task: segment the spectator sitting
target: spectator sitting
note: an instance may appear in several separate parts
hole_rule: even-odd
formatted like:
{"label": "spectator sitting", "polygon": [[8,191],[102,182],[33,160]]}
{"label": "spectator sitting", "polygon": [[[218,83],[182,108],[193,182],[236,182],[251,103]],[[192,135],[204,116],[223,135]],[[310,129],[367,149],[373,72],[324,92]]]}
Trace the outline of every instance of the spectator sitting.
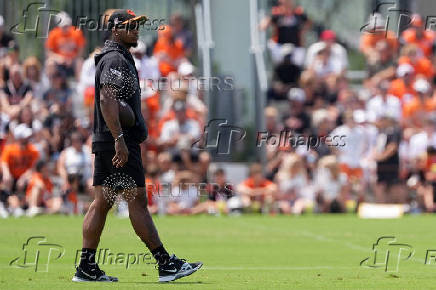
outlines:
{"label": "spectator sitting", "polygon": [[434,75],[434,71],[433,66],[431,60],[421,55],[418,47],[414,44],[410,44],[402,48],[401,52],[401,56],[398,61],[399,65],[404,64],[410,64],[414,70],[415,76],[425,76],[428,80],[432,80]]}
{"label": "spectator sitting", "polygon": [[400,100],[396,97],[388,93],[389,85],[389,81],[385,80],[377,84],[376,90],[377,94],[368,100],[366,110],[372,114],[377,118],[383,115],[388,111],[392,117],[399,121],[401,118],[402,113],[401,110],[401,105]]}
{"label": "spectator sitting", "polygon": [[172,188],[171,196],[168,201],[167,209],[167,213],[171,215],[184,214],[190,214],[193,208],[197,205],[198,201],[199,192],[197,186],[193,187],[191,183],[195,180],[191,172],[187,171],[179,171],[176,175]]}
{"label": "spectator sitting", "polygon": [[249,177],[237,186],[237,192],[242,200],[242,204],[244,208],[253,210],[254,212],[261,210],[265,212],[268,211],[268,206],[270,206],[277,191],[277,186],[271,181],[263,177],[262,168],[260,164],[255,163],[251,165],[249,173]]}
{"label": "spectator sitting", "polygon": [[72,25],[72,21],[69,15],[65,12],[61,12],[56,16],[61,19],[59,25],[50,31],[46,42],[46,46],[49,52],[48,58],[54,59],[56,63],[65,67],[68,76],[76,76],[78,80],[82,62],[81,58],[86,41],[81,30]]}
{"label": "spectator sitting", "polygon": [[360,44],[359,46],[360,50],[365,56],[368,63],[373,63],[375,59],[380,59],[379,52],[375,49],[378,42],[387,40],[390,52],[394,55],[396,54],[399,44],[395,32],[388,30],[386,32],[386,21],[384,17],[379,13],[373,13],[370,17],[369,21],[364,28],[362,35],[360,39]]}
{"label": "spectator sitting", "polygon": [[300,156],[296,154],[289,154],[284,159],[282,165],[277,173],[276,180],[279,185],[279,190],[274,198],[278,204],[278,207],[280,211],[286,214],[301,214],[312,201],[307,193],[308,185],[308,180],[305,167]]}
{"label": "spectator sitting", "polygon": [[153,55],[158,59],[159,65],[160,75],[166,77],[171,72],[176,72],[178,66],[182,61],[185,57],[183,43],[179,40],[175,40],[170,26],[166,25],[162,27],[162,29],[158,31],[158,39],[156,43],[153,51]]}
{"label": "spectator sitting", "polygon": [[320,159],[318,163],[318,167],[315,178],[315,185],[317,194],[316,198],[318,207],[320,211],[325,213],[330,212],[344,212],[346,209],[346,200],[347,178],[345,174],[340,172],[340,168],[336,158],[334,155],[329,155]]}
{"label": "spectator sitting", "polygon": [[187,117],[186,110],[186,102],[179,100],[174,102],[173,107],[175,114],[175,119],[165,122],[162,127],[160,139],[162,145],[166,148],[173,150],[177,148],[190,148],[194,140],[198,139],[201,133],[199,123],[193,119]]}
{"label": "spectator sitting", "polygon": [[303,90],[298,88],[294,88],[289,91],[288,100],[289,98],[289,113],[283,117],[285,125],[285,128],[290,130],[296,134],[303,134],[306,130],[310,128],[311,122],[310,118],[307,112],[304,110],[305,94]]}
{"label": "spectator sitting", "polygon": [[67,78],[66,72],[61,68],[57,66],[57,71],[54,75],[50,83],[51,87],[44,93],[43,98],[44,102],[50,107],[54,104],[58,104],[62,106],[64,111],[70,112],[72,109],[72,101],[71,97],[72,93],[71,89],[68,87]]}
{"label": "spectator sitting", "polygon": [[15,143],[5,145],[1,158],[2,160],[2,182],[3,188],[9,196],[8,201],[10,210],[15,216],[19,216],[23,214],[21,207],[21,203],[18,194],[23,193],[25,186],[32,174],[32,171],[39,157],[39,153],[33,144],[30,143],[30,138],[32,135],[32,129],[28,128],[25,124],[19,124],[14,130],[14,137],[16,141]]}
{"label": "spectator sitting", "polygon": [[347,69],[348,63],[347,52],[343,46],[336,42],[336,33],[331,30],[326,30],[321,33],[320,38],[321,41],[315,43],[311,45],[308,49],[306,57],[306,67],[311,67],[317,56],[319,51],[326,49],[329,53],[329,58],[327,62],[335,64],[338,73],[341,73]]}
{"label": "spectator sitting", "polygon": [[26,58],[23,64],[24,75],[26,79],[29,83],[31,87],[34,96],[39,100],[41,100],[43,92],[45,92],[49,85],[48,83],[43,81],[41,64],[37,58],[33,56]]}
{"label": "spectator sitting", "polygon": [[304,39],[306,30],[310,27],[311,23],[301,6],[295,7],[292,0],[280,0],[279,5],[272,7],[271,16],[268,16],[263,19],[260,24],[260,29],[265,30],[270,26],[273,26],[273,34],[271,40],[267,43],[271,51],[273,62],[278,62],[276,61],[281,58],[276,56],[281,55],[280,51],[282,44],[292,44],[297,50],[294,56],[294,62],[298,65],[302,65],[304,61]]}
{"label": "spectator sitting", "polygon": [[436,110],[436,99],[433,94],[431,86],[429,82],[424,78],[418,78],[415,82],[413,86],[416,94],[412,99],[403,106],[403,126],[408,127],[423,128],[423,116],[427,113],[432,112]]}
{"label": "spectator sitting", "polygon": [[227,182],[225,171],[221,167],[213,173],[213,179],[211,184],[209,184],[207,189],[208,193],[208,200],[200,203],[192,209],[191,214],[196,214],[205,213],[212,214],[227,213],[228,211],[226,205],[227,200],[234,196],[233,188],[231,184]]}
{"label": "spectator sitting", "polygon": [[400,64],[397,69],[397,76],[398,78],[392,81],[388,93],[397,97],[401,101],[402,105],[406,103],[411,100],[416,93],[413,87],[414,77],[414,68],[409,64]]}
{"label": "spectator sitting", "polygon": [[78,177],[78,188],[75,190],[77,194],[82,193],[90,192],[88,189],[91,182],[91,158],[92,158],[90,150],[88,146],[84,144],[82,137],[79,133],[73,132],[71,136],[71,145],[63,150],[60,154],[57,166],[59,174],[62,179],[63,183],[63,187],[65,191],[70,190],[68,187],[71,174]]}
{"label": "spectator sitting", "polygon": [[10,69],[9,73],[10,77],[3,89],[3,96],[1,97],[2,105],[3,109],[7,112],[11,118],[16,117],[22,107],[30,104],[32,100],[33,96],[31,87],[25,81],[21,65],[13,65]]}
{"label": "spectator sitting", "polygon": [[138,44],[136,47],[132,47],[130,50],[134,59],[140,80],[143,81],[145,80],[146,82],[151,81],[153,82],[158,80],[160,76],[158,61],[154,56],[149,56],[146,54],[147,48],[146,44],[142,41],[138,39]]}
{"label": "spectator sitting", "polygon": [[415,13],[412,17],[411,27],[403,31],[401,35],[401,41],[407,44],[414,44],[418,46],[422,54],[429,58],[433,55],[434,51],[435,34],[433,30],[427,29],[425,27],[421,16]]}
{"label": "spectator sitting", "polygon": [[282,100],[286,99],[290,88],[296,85],[300,76],[301,72],[301,68],[293,63],[291,59],[292,51],[292,46],[289,44],[284,44],[281,49],[282,59],[274,68],[274,73],[271,87],[268,91],[268,101],[273,100]]}
{"label": "spectator sitting", "polygon": [[180,41],[183,45],[185,51],[186,57],[190,58],[192,56],[193,42],[193,38],[192,31],[188,30],[186,26],[185,20],[181,14],[176,13],[170,16],[170,25],[172,29],[175,41]]}
{"label": "spectator sitting", "polygon": [[26,202],[28,206],[27,216],[32,217],[36,215],[44,212],[44,207],[46,212],[50,214],[59,212],[61,208],[62,204],[62,200],[60,196],[53,196],[53,184],[50,177],[52,173],[47,162],[39,161],[35,167],[35,171],[32,175],[29,181],[26,191]]}

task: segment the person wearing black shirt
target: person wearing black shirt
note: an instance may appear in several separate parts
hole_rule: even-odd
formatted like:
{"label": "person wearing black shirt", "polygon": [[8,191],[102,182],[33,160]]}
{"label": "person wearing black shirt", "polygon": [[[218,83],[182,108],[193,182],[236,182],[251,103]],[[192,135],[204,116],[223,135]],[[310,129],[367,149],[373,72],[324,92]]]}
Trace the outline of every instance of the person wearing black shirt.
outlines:
{"label": "person wearing black shirt", "polygon": [[375,192],[376,201],[381,203],[388,202],[392,202],[392,195],[388,193],[393,192],[395,187],[399,182],[399,170],[400,166],[399,151],[399,146],[401,139],[401,133],[400,129],[394,126],[392,119],[386,116],[382,116],[377,122],[377,124],[379,131],[376,141],[376,150],[375,159],[377,166],[377,182]]}
{"label": "person wearing black shirt", "polygon": [[[136,233],[149,249],[157,262],[159,273],[159,282],[169,282],[190,275],[201,267],[202,263],[187,263],[184,259],[179,259],[174,255],[170,256],[163,246],[147,207],[147,198],[145,188],[145,177],[142,162],[140,145],[147,137],[147,129],[141,111],[141,105],[139,81],[133,58],[128,49],[137,45],[139,26],[145,22],[146,16],[136,16],[132,10],[114,10],[109,19],[109,29],[111,29],[111,39],[106,41],[101,53],[95,56],[96,69],[95,82],[95,108],[92,150],[95,155],[93,183],[94,187],[95,197],[85,217],[83,225],[83,246],[79,265],[73,278],[74,282],[96,281],[100,282],[118,282],[117,278],[105,274],[98,266],[95,260],[95,254],[105,222],[107,214],[113,203],[112,199],[121,191],[128,203],[129,215],[133,227]],[[121,101],[132,108],[135,120],[134,125],[129,128],[121,128],[119,107]]]}

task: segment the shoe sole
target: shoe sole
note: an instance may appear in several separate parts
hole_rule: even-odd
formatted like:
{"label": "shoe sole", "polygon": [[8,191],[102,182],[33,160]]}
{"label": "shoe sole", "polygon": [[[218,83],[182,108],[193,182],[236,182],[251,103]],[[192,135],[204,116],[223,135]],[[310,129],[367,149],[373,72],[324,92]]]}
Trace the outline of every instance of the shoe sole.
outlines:
{"label": "shoe sole", "polygon": [[178,273],[174,275],[169,276],[159,277],[159,282],[168,282],[172,281],[188,276],[192,274],[201,268],[203,264],[201,262],[198,266],[190,270],[182,272],[183,273]]}
{"label": "shoe sole", "polygon": [[75,276],[72,278],[72,282],[105,282],[114,283],[119,281],[102,280],[98,281],[99,280],[89,280],[83,279]]}

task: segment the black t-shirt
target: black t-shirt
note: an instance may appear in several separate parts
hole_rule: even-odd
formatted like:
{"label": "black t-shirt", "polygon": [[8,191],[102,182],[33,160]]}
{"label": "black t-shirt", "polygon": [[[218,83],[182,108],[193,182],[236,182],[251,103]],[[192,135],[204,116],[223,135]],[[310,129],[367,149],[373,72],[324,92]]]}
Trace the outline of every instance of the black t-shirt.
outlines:
{"label": "black t-shirt", "polygon": [[9,47],[9,43],[14,40],[13,36],[8,33],[4,32],[0,38],[0,48],[7,48]]}
{"label": "black t-shirt", "polygon": [[21,84],[19,88],[17,88],[13,85],[11,81],[8,81],[3,89],[3,91],[6,95],[11,106],[12,105],[18,105],[28,92],[32,90],[30,85],[24,82]]}
{"label": "black t-shirt", "polygon": [[301,71],[300,67],[296,65],[289,62],[285,62],[276,66],[274,70],[275,75],[275,79],[285,84],[295,84],[298,80],[301,73]]}
{"label": "black t-shirt", "polygon": [[302,12],[300,8],[297,8],[292,15],[286,15],[281,7],[273,7],[272,23],[275,25],[277,37],[278,37],[277,42],[280,44],[291,43],[298,47],[302,46],[301,40],[301,36],[300,34],[303,26],[306,22],[308,20],[307,15]]}
{"label": "black t-shirt", "polygon": [[107,40],[101,54],[96,55],[95,60],[96,64],[95,87],[95,101],[93,139],[93,152],[110,150],[114,150],[114,140],[110,131],[106,124],[100,108],[100,89],[104,86],[108,87],[117,100],[123,100],[131,107],[135,115],[135,125],[127,129],[123,129],[124,137],[127,145],[132,144],[140,144],[146,139],[148,134],[144,119],[141,112],[141,105],[139,81],[133,58],[126,48],[115,42]]}
{"label": "black t-shirt", "polygon": [[[397,128],[390,127],[378,134],[377,139],[377,149],[381,152],[385,150],[389,144],[394,143],[399,146],[401,139],[401,131]],[[397,149],[395,153],[391,156],[385,160],[377,162],[377,167],[379,171],[398,171],[399,167],[399,150]]]}

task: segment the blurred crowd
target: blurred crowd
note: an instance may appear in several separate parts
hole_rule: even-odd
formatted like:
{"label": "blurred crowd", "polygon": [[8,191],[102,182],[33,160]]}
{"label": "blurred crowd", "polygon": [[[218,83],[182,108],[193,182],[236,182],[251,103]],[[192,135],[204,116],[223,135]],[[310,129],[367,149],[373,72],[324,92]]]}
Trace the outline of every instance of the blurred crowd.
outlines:
{"label": "blurred crowd", "polygon": [[[272,35],[268,42],[274,71],[271,85],[268,91],[268,106],[264,112],[267,131],[273,133],[285,131],[292,135],[302,136],[329,137],[313,146],[268,146],[266,174],[262,178],[273,182],[260,183],[256,186],[241,186],[251,202],[260,201],[261,207],[269,209],[268,200],[276,211],[298,213],[309,209],[319,212],[343,212],[355,210],[361,202],[404,204],[406,212],[434,212],[436,184],[436,96],[434,72],[435,31],[425,29],[423,18],[418,14],[410,15],[411,22],[405,30],[399,33],[387,30],[387,19],[378,13],[371,14],[365,29],[358,34],[360,41],[359,49],[365,58],[366,72],[363,81],[353,82],[349,79],[347,50],[333,30],[325,29],[320,32],[318,42],[304,46],[306,33],[312,24],[302,7],[293,5],[292,0],[280,0],[260,25],[261,30],[271,27]],[[259,198],[256,191],[260,188],[269,189]],[[343,142],[331,142],[336,138],[344,137]]]}
{"label": "blurred crowd", "polygon": [[[166,214],[210,214],[252,212],[298,214],[308,211],[319,212],[344,212],[356,209],[361,202],[394,203],[405,204],[410,212],[433,212],[436,186],[436,101],[434,69],[435,32],[425,29],[420,15],[413,15],[411,25],[397,37],[396,33],[385,30],[385,19],[379,14],[371,15],[368,26],[376,29],[360,32],[360,51],[366,60],[366,75],[362,83],[354,84],[347,78],[348,62],[347,50],[334,31],[327,29],[320,32],[318,42],[305,46],[305,36],[312,23],[302,7],[293,5],[292,0],[280,0],[258,28],[272,32],[268,44],[273,73],[267,95],[267,105],[264,110],[265,127],[269,135],[313,138],[318,141],[314,144],[266,143],[266,166],[256,163],[250,164],[248,175],[238,184],[229,184],[226,170],[218,166],[211,172],[211,156],[206,150],[192,150],[192,143],[201,139],[208,114],[198,74],[192,63],[193,35],[188,22],[179,14],[172,15],[167,25],[160,27],[152,44],[147,45],[142,40],[131,50],[140,78],[143,115],[149,130],[149,138],[141,145],[150,213]],[[99,46],[88,56],[83,55],[86,41],[81,30],[75,29],[68,15],[62,11],[59,25],[50,31],[45,43],[46,53],[43,61],[33,56],[20,60],[20,49],[13,35],[9,34],[0,15],[0,144],[1,160],[0,217],[53,213],[82,214],[93,199],[92,183],[93,157],[91,150],[94,99],[95,55],[99,53]],[[120,216],[127,215],[127,206],[121,201],[116,210]],[[337,136],[342,142],[333,142]]]}

